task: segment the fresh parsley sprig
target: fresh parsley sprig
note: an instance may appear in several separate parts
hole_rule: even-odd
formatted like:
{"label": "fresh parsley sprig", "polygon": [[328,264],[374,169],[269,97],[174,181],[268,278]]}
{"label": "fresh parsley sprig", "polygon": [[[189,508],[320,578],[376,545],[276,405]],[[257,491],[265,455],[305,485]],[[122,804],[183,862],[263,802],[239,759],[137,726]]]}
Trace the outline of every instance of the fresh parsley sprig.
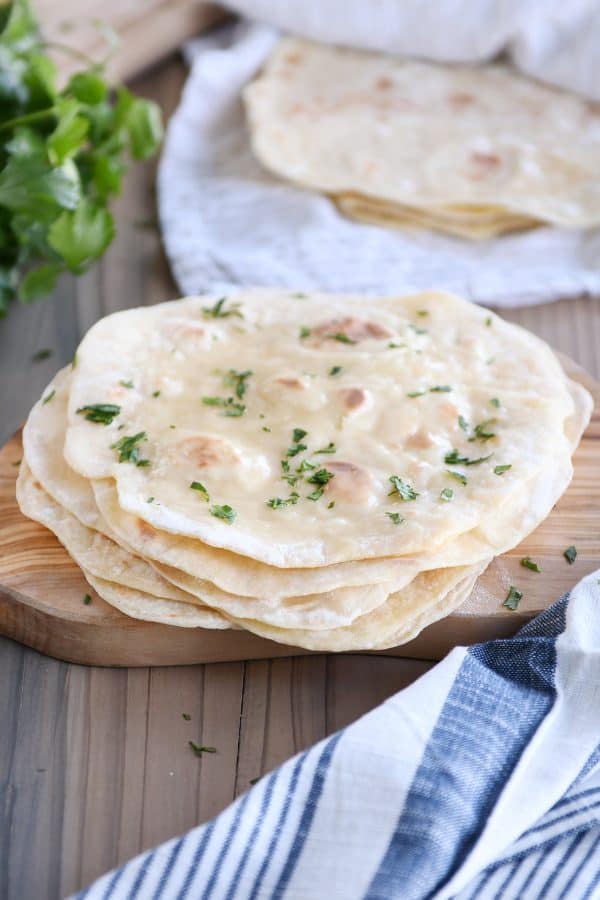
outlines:
{"label": "fresh parsley sprig", "polygon": [[0,316],[5,315],[13,298],[27,303],[52,290],[58,276],[65,271],[81,274],[104,253],[116,231],[108,205],[111,198],[119,193],[127,154],[134,160],[145,160],[155,153],[163,136],[160,109],[153,103],[136,97],[124,87],[110,88],[101,62],[75,74],[59,89],[55,64],[47,54],[29,0],[14,0],[0,4]]}

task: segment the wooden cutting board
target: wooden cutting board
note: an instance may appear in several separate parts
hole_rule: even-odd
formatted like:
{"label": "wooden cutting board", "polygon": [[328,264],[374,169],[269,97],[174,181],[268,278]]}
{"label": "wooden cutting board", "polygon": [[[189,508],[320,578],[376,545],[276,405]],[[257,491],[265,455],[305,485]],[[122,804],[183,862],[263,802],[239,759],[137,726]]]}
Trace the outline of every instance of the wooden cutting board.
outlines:
{"label": "wooden cutting board", "polygon": [[[278,644],[241,631],[209,631],[154,624],[131,619],[102,601],[92,590],[58,541],[48,530],[21,515],[15,499],[15,484],[22,443],[17,433],[0,452],[0,633],[56,658],[89,665],[124,666],[173,665],[299,655],[307,651]],[[454,613],[425,629],[415,640],[384,654],[427,659],[441,658],[452,646],[511,635],[525,622],[559,597],[584,575],[600,567],[600,385],[568,360],[564,362],[571,375],[587,386],[596,400],[594,415],[575,456],[573,482],[545,522],[518,547],[493,561],[476,585],[471,597]],[[511,584],[524,593],[518,610],[513,613],[501,605]],[[524,569],[519,561],[529,555],[541,568],[540,574]],[[562,554],[571,544],[577,547],[577,560],[570,566]],[[86,592],[93,598],[88,606],[82,602]]]}

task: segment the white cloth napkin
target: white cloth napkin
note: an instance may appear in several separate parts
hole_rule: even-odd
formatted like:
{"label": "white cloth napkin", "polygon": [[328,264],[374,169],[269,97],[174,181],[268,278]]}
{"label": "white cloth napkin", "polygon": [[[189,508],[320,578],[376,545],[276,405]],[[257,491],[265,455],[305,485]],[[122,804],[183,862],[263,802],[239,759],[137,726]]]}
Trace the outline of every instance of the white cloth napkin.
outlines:
{"label": "white cloth napkin", "polygon": [[428,900],[560,900],[597,900],[600,896],[600,570],[584,578],[575,589],[511,638],[454,650],[432,670],[361,719],[280,766],[209,823],[140,856],[78,894],[76,900],[198,900]]}
{"label": "white cloth napkin", "polygon": [[[270,26],[244,24],[215,31],[187,47],[192,67],[179,107],[170,123],[158,176],[158,205],[164,241],[176,281],[184,295],[255,285],[365,293],[373,295],[434,288],[449,289],[477,302],[498,307],[533,304],[566,297],[600,293],[600,229],[582,232],[545,228],[475,244],[426,231],[409,233],[355,223],[342,216],[328,198],[286,184],[265,172],[251,154],[240,92],[266,59],[279,34]],[[357,10],[366,4],[348,4],[348,36],[358,27]],[[300,4],[275,4],[282,17]],[[516,48],[535,44],[533,36],[515,42]],[[390,3],[373,2],[372,9],[391,8]],[[336,4],[322,0],[318,5],[323,11]],[[305,3],[306,12],[317,9],[314,2]],[[491,45],[480,48],[480,56],[490,52]],[[569,8],[585,6],[574,2]]]}

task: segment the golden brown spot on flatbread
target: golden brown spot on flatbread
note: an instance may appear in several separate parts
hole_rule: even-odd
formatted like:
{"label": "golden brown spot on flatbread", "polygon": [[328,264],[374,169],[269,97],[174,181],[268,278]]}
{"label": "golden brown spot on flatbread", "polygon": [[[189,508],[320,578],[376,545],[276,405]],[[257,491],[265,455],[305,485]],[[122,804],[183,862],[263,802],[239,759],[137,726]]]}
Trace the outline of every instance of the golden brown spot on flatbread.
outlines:
{"label": "golden brown spot on flatbread", "polygon": [[291,377],[280,377],[276,379],[276,382],[284,387],[289,388],[295,390],[305,390],[306,386],[303,381],[299,378]]}
{"label": "golden brown spot on flatbread", "polygon": [[328,483],[325,488],[326,492],[336,498],[364,505],[368,502],[372,494],[373,478],[367,470],[353,463],[345,461],[332,461],[327,463],[327,470],[333,473],[334,477]]}
{"label": "golden brown spot on flatbread", "polygon": [[152,538],[156,533],[156,529],[147,522],[140,518],[136,518],[136,523],[138,530],[143,537]]}
{"label": "golden brown spot on flatbread", "polygon": [[181,318],[174,318],[165,321],[164,326],[169,336],[176,341],[203,338],[207,332],[205,326],[201,321]]}
{"label": "golden brown spot on flatbread", "polygon": [[500,168],[502,161],[498,155],[493,153],[485,153],[476,151],[471,153],[470,158],[470,177],[475,180],[482,179],[494,173]]}
{"label": "golden brown spot on flatbread", "polygon": [[302,54],[297,51],[293,51],[286,54],[285,58],[285,62],[292,65],[298,65],[302,60]]}
{"label": "golden brown spot on flatbread", "polygon": [[460,109],[473,104],[475,102],[475,98],[471,94],[464,92],[457,92],[449,95],[447,99],[450,106],[456,109]]}
{"label": "golden brown spot on flatbread", "polygon": [[375,83],[375,86],[377,90],[385,91],[391,89],[394,83],[389,77],[379,77]]}
{"label": "golden brown spot on flatbread", "polygon": [[354,410],[365,404],[367,397],[367,392],[362,388],[351,387],[342,389],[339,392],[342,402],[346,409],[350,410]]}
{"label": "golden brown spot on flatbread", "polygon": [[168,451],[169,459],[179,465],[183,462],[197,468],[205,468],[213,465],[234,464],[239,462],[240,458],[237,452],[227,440],[211,435],[199,435],[186,438],[170,446]]}
{"label": "golden brown spot on flatbread", "polygon": [[433,446],[434,442],[431,433],[426,428],[419,428],[408,437],[406,443],[407,446],[413,449],[427,449]]}
{"label": "golden brown spot on flatbread", "polygon": [[392,333],[376,322],[349,316],[329,320],[322,323],[313,329],[312,336],[322,340],[340,340],[335,336],[343,335],[351,341],[357,342],[368,339],[386,339],[391,337]]}

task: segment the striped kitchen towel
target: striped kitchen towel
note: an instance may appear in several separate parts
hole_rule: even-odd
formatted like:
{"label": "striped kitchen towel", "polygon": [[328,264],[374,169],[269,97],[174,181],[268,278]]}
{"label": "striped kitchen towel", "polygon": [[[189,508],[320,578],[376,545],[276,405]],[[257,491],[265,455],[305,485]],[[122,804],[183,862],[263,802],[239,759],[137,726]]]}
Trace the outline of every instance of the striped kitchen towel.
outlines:
{"label": "striped kitchen towel", "polygon": [[600,571],[585,577],[572,591],[511,638],[455,650],[420,679],[348,727],[292,759],[267,776],[212,821],[138,857],[76,895],[79,900],[168,900],[249,900],[253,898],[417,900],[424,898],[496,898],[520,900],[600,897]]}

